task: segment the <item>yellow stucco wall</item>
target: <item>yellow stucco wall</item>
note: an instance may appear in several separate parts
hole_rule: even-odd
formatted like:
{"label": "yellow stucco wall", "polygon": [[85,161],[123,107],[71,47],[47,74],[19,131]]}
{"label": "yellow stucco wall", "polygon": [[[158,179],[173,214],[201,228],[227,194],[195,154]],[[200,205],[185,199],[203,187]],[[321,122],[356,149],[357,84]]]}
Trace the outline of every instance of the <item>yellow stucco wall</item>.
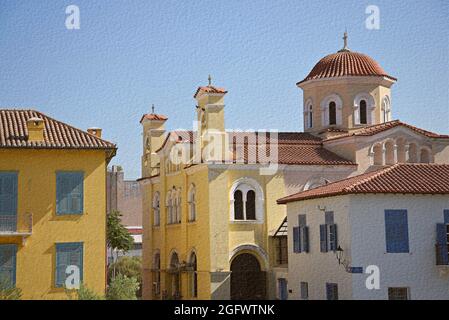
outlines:
{"label": "yellow stucco wall", "polygon": [[[106,225],[106,163],[105,152],[100,150],[85,151],[69,150],[25,150],[0,149],[0,171],[18,171],[18,229],[23,229],[26,225],[23,217],[25,213],[32,213],[33,221],[32,235],[26,238],[24,244],[20,237],[0,237],[0,244],[11,243],[18,243],[17,257],[16,286],[22,290],[22,299],[67,299],[64,289],[55,287],[55,258],[56,253],[55,244],[66,242],[83,242],[83,280],[86,286],[100,294],[104,294],[106,283],[105,278],[106,256],[105,231]],[[84,182],[84,211],[82,215],[56,215],[56,171],[83,171],[85,175]]]}

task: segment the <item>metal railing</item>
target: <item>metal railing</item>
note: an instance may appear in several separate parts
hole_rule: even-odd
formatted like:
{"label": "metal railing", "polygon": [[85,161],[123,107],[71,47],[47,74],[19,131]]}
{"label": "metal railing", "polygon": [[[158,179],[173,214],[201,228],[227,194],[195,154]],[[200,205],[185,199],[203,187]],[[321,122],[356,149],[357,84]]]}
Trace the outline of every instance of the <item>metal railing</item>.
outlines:
{"label": "metal railing", "polygon": [[6,234],[25,233],[32,234],[32,228],[33,222],[31,213],[26,213],[22,215],[0,215],[0,234]]}

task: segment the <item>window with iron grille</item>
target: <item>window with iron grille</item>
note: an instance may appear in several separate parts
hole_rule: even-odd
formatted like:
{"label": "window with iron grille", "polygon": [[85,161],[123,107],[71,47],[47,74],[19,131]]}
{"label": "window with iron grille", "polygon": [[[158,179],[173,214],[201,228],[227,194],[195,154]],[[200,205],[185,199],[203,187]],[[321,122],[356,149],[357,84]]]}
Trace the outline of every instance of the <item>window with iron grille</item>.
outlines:
{"label": "window with iron grille", "polygon": [[409,298],[409,292],[408,288],[402,288],[398,287],[394,288],[395,287],[392,287],[388,288],[388,299],[391,300],[408,300]]}

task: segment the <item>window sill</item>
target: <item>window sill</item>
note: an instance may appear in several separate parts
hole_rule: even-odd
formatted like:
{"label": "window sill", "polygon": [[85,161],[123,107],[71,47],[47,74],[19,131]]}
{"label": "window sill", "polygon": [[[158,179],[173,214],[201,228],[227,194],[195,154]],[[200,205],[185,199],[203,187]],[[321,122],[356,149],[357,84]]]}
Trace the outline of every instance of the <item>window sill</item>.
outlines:
{"label": "window sill", "polygon": [[169,223],[171,224],[166,224],[167,229],[168,228],[171,228],[181,226],[181,223]]}
{"label": "window sill", "polygon": [[57,217],[62,216],[60,217],[65,216],[81,216],[87,214],[84,212],[80,212],[82,213],[57,213],[55,214]]}
{"label": "window sill", "polygon": [[251,225],[252,224],[263,224],[264,222],[265,221],[255,220],[231,220],[230,223],[233,224],[243,224],[241,225],[247,224]]}

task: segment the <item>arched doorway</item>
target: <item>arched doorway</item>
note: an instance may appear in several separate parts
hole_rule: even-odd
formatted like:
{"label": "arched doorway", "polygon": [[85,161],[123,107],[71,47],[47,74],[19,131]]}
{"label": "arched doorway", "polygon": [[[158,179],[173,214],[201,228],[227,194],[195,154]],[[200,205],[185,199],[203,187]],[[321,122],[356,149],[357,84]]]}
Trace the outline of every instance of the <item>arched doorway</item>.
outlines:
{"label": "arched doorway", "polygon": [[231,300],[259,300],[266,299],[266,273],[262,270],[259,262],[255,256],[249,253],[243,253],[236,256],[231,263]]}

